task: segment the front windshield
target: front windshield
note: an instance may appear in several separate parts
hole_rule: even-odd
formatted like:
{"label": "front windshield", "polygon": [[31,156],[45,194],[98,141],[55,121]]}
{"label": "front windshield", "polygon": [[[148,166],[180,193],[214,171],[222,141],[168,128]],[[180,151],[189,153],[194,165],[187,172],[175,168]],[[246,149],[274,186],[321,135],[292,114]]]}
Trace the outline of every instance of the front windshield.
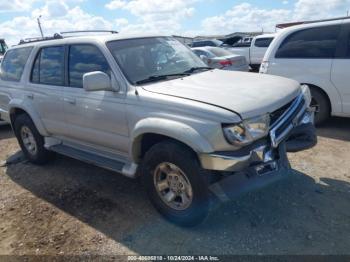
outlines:
{"label": "front windshield", "polygon": [[225,43],[224,42],[220,40],[215,39],[211,41],[215,42],[216,46],[221,46]]}
{"label": "front windshield", "polygon": [[143,38],[119,40],[108,42],[107,45],[120,67],[126,77],[131,83],[135,84],[140,81],[147,79],[154,76],[164,75],[181,74],[193,68],[207,67],[208,66],[187,47],[173,38],[169,37],[153,37],[151,38]]}

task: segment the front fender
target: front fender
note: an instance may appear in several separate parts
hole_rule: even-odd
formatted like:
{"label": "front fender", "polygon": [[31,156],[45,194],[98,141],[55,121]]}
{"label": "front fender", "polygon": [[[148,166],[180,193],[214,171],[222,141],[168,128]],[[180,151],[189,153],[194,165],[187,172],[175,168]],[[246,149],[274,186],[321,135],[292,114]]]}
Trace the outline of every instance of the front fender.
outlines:
{"label": "front fender", "polygon": [[34,123],[39,132],[42,136],[49,136],[49,135],[40,118],[36,111],[33,109],[32,105],[30,105],[24,101],[20,99],[12,99],[9,104],[8,106],[8,110],[10,117],[12,126],[14,125],[12,116],[16,109],[20,109],[26,112],[30,117]]}
{"label": "front fender", "polygon": [[213,152],[214,150],[210,143],[198,132],[193,128],[183,123],[172,120],[159,118],[147,118],[137,122],[131,135],[132,143],[130,152],[132,152],[134,160],[136,159],[135,151],[137,152],[140,146],[141,139],[143,135],[151,133],[166,136],[172,138],[181,142],[192,148],[195,152],[204,153]]}

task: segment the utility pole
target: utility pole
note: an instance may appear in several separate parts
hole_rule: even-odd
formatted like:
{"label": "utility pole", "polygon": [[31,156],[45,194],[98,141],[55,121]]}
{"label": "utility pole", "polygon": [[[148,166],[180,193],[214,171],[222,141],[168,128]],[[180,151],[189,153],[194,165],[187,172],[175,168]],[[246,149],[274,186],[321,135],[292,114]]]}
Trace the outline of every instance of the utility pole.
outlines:
{"label": "utility pole", "polygon": [[42,29],[40,20],[41,16],[41,14],[37,19],[37,21],[41,35],[42,38],[44,38],[43,32]]}

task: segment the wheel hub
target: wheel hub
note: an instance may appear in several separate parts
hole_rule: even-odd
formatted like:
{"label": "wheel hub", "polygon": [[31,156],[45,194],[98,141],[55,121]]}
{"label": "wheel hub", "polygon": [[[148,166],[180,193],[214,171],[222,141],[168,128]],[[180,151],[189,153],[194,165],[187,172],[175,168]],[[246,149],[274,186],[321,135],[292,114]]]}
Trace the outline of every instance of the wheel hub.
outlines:
{"label": "wheel hub", "polygon": [[156,168],[154,172],[154,184],[157,192],[163,202],[168,206],[174,209],[179,210],[183,210],[187,208],[192,202],[193,194],[191,185],[186,175],[180,168],[173,164],[169,163],[160,163]]}
{"label": "wheel hub", "polygon": [[26,149],[31,155],[35,155],[37,152],[37,144],[33,134],[30,129],[26,126],[23,126],[20,131],[21,137],[23,144]]}

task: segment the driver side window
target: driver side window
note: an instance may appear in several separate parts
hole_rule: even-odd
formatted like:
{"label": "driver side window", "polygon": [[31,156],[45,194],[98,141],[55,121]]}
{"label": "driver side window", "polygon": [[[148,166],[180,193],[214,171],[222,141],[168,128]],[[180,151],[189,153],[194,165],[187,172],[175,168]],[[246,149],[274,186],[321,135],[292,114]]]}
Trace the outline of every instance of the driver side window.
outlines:
{"label": "driver side window", "polygon": [[71,45],[69,49],[68,68],[68,83],[70,87],[81,88],[83,87],[83,75],[90,72],[97,71],[101,71],[111,76],[111,70],[109,65],[105,57],[102,53],[96,46],[89,44],[78,44],[76,45]]}

